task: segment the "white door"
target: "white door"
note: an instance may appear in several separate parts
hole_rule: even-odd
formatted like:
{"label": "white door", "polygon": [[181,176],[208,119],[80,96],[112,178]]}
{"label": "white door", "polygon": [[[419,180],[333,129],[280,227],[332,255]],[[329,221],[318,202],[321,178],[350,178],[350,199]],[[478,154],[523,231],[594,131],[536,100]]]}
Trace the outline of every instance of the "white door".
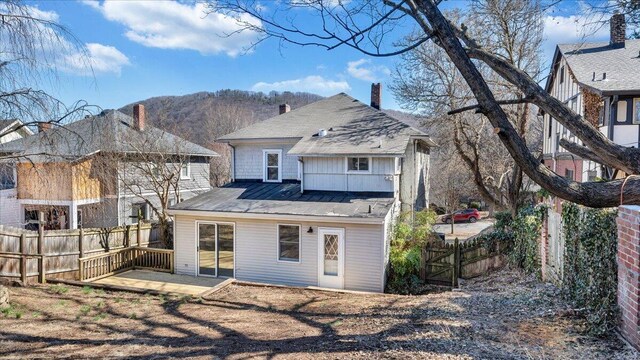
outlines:
{"label": "white door", "polygon": [[318,286],[323,287],[340,289],[344,288],[344,255],[345,251],[344,238],[344,229],[336,228],[318,228],[319,237],[318,248]]}

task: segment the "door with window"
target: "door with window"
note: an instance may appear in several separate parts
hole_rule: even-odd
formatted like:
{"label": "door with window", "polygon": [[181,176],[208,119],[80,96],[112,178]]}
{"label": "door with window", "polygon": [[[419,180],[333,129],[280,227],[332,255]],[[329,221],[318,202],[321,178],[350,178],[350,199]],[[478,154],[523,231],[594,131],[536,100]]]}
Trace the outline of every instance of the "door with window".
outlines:
{"label": "door with window", "polygon": [[323,287],[340,289],[344,288],[344,255],[345,251],[344,238],[344,229],[336,228],[319,228],[318,233],[318,286]]}
{"label": "door with window", "polygon": [[227,224],[208,222],[199,222],[197,226],[197,242],[198,276],[209,276],[234,277],[234,224]]}
{"label": "door with window", "polygon": [[263,150],[264,159],[263,160],[264,164],[264,168],[263,181],[268,182],[281,182],[282,166],[282,151],[278,149],[276,150]]}

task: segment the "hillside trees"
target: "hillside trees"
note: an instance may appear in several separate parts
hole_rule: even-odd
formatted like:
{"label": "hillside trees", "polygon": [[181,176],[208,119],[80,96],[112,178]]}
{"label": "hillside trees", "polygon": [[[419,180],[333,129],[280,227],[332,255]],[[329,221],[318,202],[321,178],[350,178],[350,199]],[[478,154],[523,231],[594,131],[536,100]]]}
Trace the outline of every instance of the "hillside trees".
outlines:
{"label": "hillside trees", "polygon": [[[442,12],[440,0],[396,0],[324,1],[320,0],[296,1],[284,1],[263,6],[261,2],[250,0],[220,0],[209,4],[211,8],[236,17],[246,30],[261,33],[262,39],[269,38],[296,45],[321,47],[329,50],[339,47],[350,47],[370,56],[397,56],[410,51],[427,42],[432,42],[442,50],[452,62],[473,95],[475,103],[466,110],[477,111],[487,119],[498,138],[515,162],[529,178],[554,195],[576,203],[592,207],[608,207],[626,203],[640,203],[640,175],[640,149],[618,145],[608,139],[595,127],[560,101],[549,95],[537,81],[498,51],[487,45],[483,39],[491,35],[483,31],[472,31],[470,27],[483,25],[471,23],[459,23]],[[537,106],[564,126],[583,143],[572,145],[572,152],[594,155],[603,165],[623,171],[630,176],[624,179],[601,182],[575,182],[555,173],[543,164],[511,121],[505,105],[528,104]],[[519,98],[502,99],[481,71],[483,66],[490,68],[493,74],[517,89],[523,95]],[[291,16],[302,10],[311,13],[317,21],[310,21],[308,17]],[[261,21],[243,22],[239,15],[247,14]],[[398,36],[404,38],[412,33],[411,41],[398,45]]]}

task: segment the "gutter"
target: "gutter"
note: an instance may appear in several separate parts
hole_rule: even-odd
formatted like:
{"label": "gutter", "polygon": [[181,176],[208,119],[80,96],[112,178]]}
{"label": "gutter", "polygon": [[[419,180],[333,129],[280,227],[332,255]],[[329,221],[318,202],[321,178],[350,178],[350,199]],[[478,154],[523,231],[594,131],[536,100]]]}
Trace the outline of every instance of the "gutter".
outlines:
{"label": "gutter", "polygon": [[319,222],[323,223],[330,222],[358,224],[380,225],[384,224],[385,218],[361,218],[345,216],[308,215],[280,214],[249,213],[243,212],[220,212],[201,210],[168,209],[168,214],[172,216],[180,215],[184,216],[203,217],[210,217],[232,219],[245,219],[268,220],[283,220],[309,222]]}

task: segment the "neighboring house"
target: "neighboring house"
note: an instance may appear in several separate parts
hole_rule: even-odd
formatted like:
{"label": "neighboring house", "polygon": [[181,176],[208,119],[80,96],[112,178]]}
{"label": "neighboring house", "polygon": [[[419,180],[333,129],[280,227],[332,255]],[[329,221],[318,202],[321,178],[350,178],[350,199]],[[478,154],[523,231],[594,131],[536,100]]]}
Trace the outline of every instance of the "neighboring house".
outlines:
{"label": "neighboring house", "polygon": [[[610,21],[610,41],[606,43],[582,43],[557,45],[550,76],[547,81],[546,89],[551,95],[560,100],[595,126],[610,139],[619,145],[638,147],[640,135],[640,40],[629,40],[625,38],[626,28],[624,14],[615,14]],[[555,172],[572,180],[584,182],[602,178],[613,178],[625,176],[620,172],[606,168],[592,161],[582,159],[564,149],[559,143],[562,138],[581,144],[577,138],[548,114],[544,114],[543,148],[545,164]]]}
{"label": "neighboring house", "polygon": [[[38,134],[0,145],[0,156],[10,154],[18,157],[15,163],[15,189],[17,196],[17,223],[7,223],[3,225],[23,226],[36,229],[39,223],[44,225],[45,229],[62,229],[84,227],[108,227],[136,223],[140,215],[145,220],[154,220],[149,204],[157,205],[159,201],[154,181],[161,176],[165,168],[172,169],[175,175],[180,166],[180,178],[170,188],[166,186],[172,204],[211,189],[209,180],[210,160],[216,153],[167,132],[145,124],[145,114],[143,105],[135,105],[133,118],[117,111],[110,110],[67,125],[53,128],[43,128]],[[16,215],[16,209],[1,207],[2,218]],[[153,171],[146,173],[142,169],[146,167]],[[159,158],[162,164],[154,163]]]}
{"label": "neighboring house", "polygon": [[260,282],[382,292],[385,287],[389,253],[389,233],[399,210],[420,210],[428,205],[429,153],[433,143],[426,134],[380,111],[380,83],[372,85],[372,105],[368,106],[343,93],[290,111],[288,105],[280,105],[280,115],[222,137],[219,141],[228,143],[232,149],[232,183],[195,197],[171,208],[174,219],[175,268],[177,273],[199,276],[220,276]]}
{"label": "neighboring house", "polygon": [[[15,226],[20,223],[19,206],[15,184],[16,174],[12,159],[3,159],[7,162],[0,161],[0,224],[14,225]],[[23,138],[34,134],[33,132],[19,120],[0,120],[0,144]]]}

